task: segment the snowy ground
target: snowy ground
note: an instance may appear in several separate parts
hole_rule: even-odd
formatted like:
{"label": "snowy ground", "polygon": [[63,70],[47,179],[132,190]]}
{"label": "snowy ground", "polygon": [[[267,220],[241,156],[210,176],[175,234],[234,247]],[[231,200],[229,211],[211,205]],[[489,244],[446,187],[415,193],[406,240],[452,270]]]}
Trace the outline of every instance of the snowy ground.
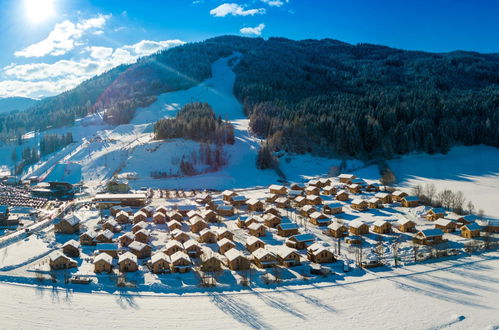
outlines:
{"label": "snowy ground", "polygon": [[497,329],[499,325],[499,253],[489,253],[462,259],[420,264],[387,271],[370,272],[360,277],[352,276],[343,281],[333,281],[317,285],[283,286],[273,289],[244,290],[239,292],[225,293],[210,291],[198,294],[167,295],[149,294],[137,295],[124,291],[111,294],[86,293],[41,286],[30,286],[0,283],[0,296],[10,298],[0,300],[0,326],[4,328],[67,328],[68,324],[77,324],[79,328],[111,327],[138,328],[159,328],[163,323],[171,327],[232,329],[237,328],[268,328],[359,329]]}
{"label": "snowy ground", "polygon": [[[389,161],[389,165],[397,178],[397,186],[409,188],[415,185],[423,185],[427,183],[433,183],[439,191],[446,189],[450,189],[454,191],[462,191],[467,199],[472,201],[477,209],[483,209],[486,215],[499,218],[499,162],[499,149],[486,146],[474,146],[470,147],[455,147],[446,155],[430,155],[424,154],[403,156],[399,159]],[[377,179],[379,175],[376,167],[372,166],[354,172],[363,178]]]}

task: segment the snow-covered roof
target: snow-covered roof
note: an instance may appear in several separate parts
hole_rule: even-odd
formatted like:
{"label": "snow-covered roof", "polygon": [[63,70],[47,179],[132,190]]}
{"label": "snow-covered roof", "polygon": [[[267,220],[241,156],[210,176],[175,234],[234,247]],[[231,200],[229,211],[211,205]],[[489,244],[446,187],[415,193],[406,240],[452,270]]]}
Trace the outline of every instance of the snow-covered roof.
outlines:
{"label": "snow-covered roof", "polygon": [[344,194],[348,195],[348,192],[345,190],[339,190],[337,193],[337,195],[341,195]]}
{"label": "snow-covered roof", "polygon": [[383,219],[379,219],[374,222],[374,226],[379,227],[380,227],[386,224],[387,223],[389,222]]}
{"label": "snow-covered roof", "polygon": [[349,223],[349,226],[353,228],[358,228],[363,225],[365,225],[365,223],[363,221],[359,220],[354,220]]}
{"label": "snow-covered roof", "polygon": [[139,211],[134,214],[134,218],[137,217],[143,217],[147,218],[147,217],[146,213],[142,211]]}
{"label": "snow-covered roof", "polygon": [[426,229],[419,232],[426,237],[432,237],[441,236],[444,234],[442,230],[438,229]]}
{"label": "snow-covered roof", "polygon": [[419,198],[416,196],[406,196],[402,198],[405,200],[408,201],[419,201]]}
{"label": "snow-covered roof", "polygon": [[183,243],[183,245],[184,249],[188,249],[194,247],[202,247],[199,244],[199,243],[192,239],[190,239]]}
{"label": "snow-covered roof", "polygon": [[292,230],[297,229],[299,228],[298,224],[290,222],[291,223],[282,223],[277,226],[283,230]]}
{"label": "snow-covered roof", "polygon": [[190,258],[185,252],[181,251],[176,251],[170,258],[172,263],[175,263],[183,259],[184,260],[188,261],[190,264],[191,260]]}
{"label": "snow-covered roof", "polygon": [[225,245],[229,245],[234,246],[236,245],[230,240],[226,238],[224,238],[217,242],[217,244],[220,248],[221,247]]}
{"label": "snow-covered roof", "polygon": [[263,203],[261,201],[255,198],[253,198],[249,199],[246,203],[249,205],[255,205],[259,203]]}
{"label": "snow-covered roof", "polygon": [[407,195],[408,194],[402,191],[398,190],[393,192],[392,193],[393,196],[397,196],[398,197],[403,195]]}
{"label": "snow-covered roof", "polygon": [[262,224],[257,222],[255,222],[251,223],[248,227],[248,229],[253,230],[258,230],[263,227],[266,227]]}
{"label": "snow-covered roof", "polygon": [[146,222],[142,221],[139,222],[132,227],[133,228],[139,228],[139,227],[143,229],[144,229],[149,225]]}
{"label": "snow-covered roof", "polygon": [[343,228],[344,228],[346,227],[342,224],[336,221],[335,221],[329,225],[328,228],[332,230],[337,230]]}
{"label": "snow-covered roof", "polygon": [[271,257],[275,258],[275,254],[264,248],[260,248],[252,252],[252,255],[257,259],[261,259],[265,257],[270,255]]}
{"label": "snow-covered roof", "polygon": [[152,255],[151,259],[151,263],[153,263],[153,264],[161,260],[170,263],[171,261],[170,257],[164,253],[162,252],[158,252],[153,255]]}
{"label": "snow-covered roof", "polygon": [[115,219],[111,219],[105,222],[105,224],[107,224],[113,227],[115,227],[119,225],[117,221]]}
{"label": "snow-covered roof", "polygon": [[286,187],[283,187],[285,186],[273,184],[269,186],[269,190],[280,190]]}
{"label": "snow-covered roof", "polygon": [[274,250],[279,257],[283,259],[287,259],[292,253],[297,253],[297,250],[289,247],[287,246],[281,245],[283,246],[277,246]]}
{"label": "snow-covered roof", "polygon": [[240,257],[245,257],[243,253],[240,251],[234,248],[231,249],[225,252],[225,257],[230,261],[232,261]]}
{"label": "snow-covered roof", "polygon": [[320,212],[316,211],[310,214],[310,218],[315,219],[317,219],[327,217]]}
{"label": "snow-covered roof", "polygon": [[180,247],[178,248],[183,249],[183,245],[178,241],[174,240],[170,240],[166,242],[164,249],[168,249],[177,246],[175,247]]}
{"label": "snow-covered roof", "polygon": [[72,226],[76,225],[81,222],[80,221],[80,220],[76,215],[72,214],[67,216],[61,221],[65,221]]}
{"label": "snow-covered roof", "polygon": [[109,254],[105,253],[101,253],[95,257],[93,261],[93,265],[94,264],[100,261],[103,261],[109,264],[112,264],[113,259]]}
{"label": "snow-covered roof", "polygon": [[400,218],[402,219],[398,219],[397,222],[400,225],[404,225],[411,222],[413,223],[415,222],[407,218]]}
{"label": "snow-covered roof", "polygon": [[466,227],[468,230],[473,231],[477,230],[481,230],[481,226],[474,222],[467,224],[462,227]]}
{"label": "snow-covered roof", "polygon": [[338,178],[343,179],[351,179],[355,178],[355,175],[351,174],[342,174],[338,175]]}
{"label": "snow-covered roof", "polygon": [[232,197],[232,200],[235,201],[246,201],[247,199],[246,197],[242,195],[240,195]]}
{"label": "snow-covered roof", "polygon": [[70,240],[63,244],[63,247],[70,246],[74,247],[75,248],[79,248],[80,246],[80,242],[77,241],[73,239]]}
{"label": "snow-covered roof", "polygon": [[126,232],[126,233],[120,236],[119,239],[124,239],[122,238],[127,237],[133,240],[135,236],[134,235],[132,232]]}
{"label": "snow-covered roof", "polygon": [[379,192],[374,195],[377,198],[385,198],[389,196],[390,196],[390,194],[386,192]]}
{"label": "snow-covered roof", "polygon": [[251,236],[250,234],[246,240],[246,244],[251,245],[252,245],[258,242],[262,242],[263,244],[263,241],[257,237],[255,236]]}
{"label": "snow-covered roof", "polygon": [[365,200],[359,198],[355,198],[357,199],[352,200],[351,204],[356,204],[356,205],[360,204],[365,203]]}
{"label": "snow-covered roof", "polygon": [[205,228],[199,232],[200,237],[201,236],[205,236],[204,235],[208,234],[212,233],[210,234],[215,235],[215,233],[211,230],[207,228]]}
{"label": "snow-covered roof", "polygon": [[128,248],[135,251],[142,251],[145,247],[146,249],[147,244],[141,243],[143,242],[134,241],[133,242],[129,244]]}
{"label": "snow-covered roof", "polygon": [[231,190],[226,190],[222,192],[222,195],[225,196],[230,196],[237,195],[237,193]]}
{"label": "snow-covered roof", "polygon": [[98,235],[97,234],[96,232],[92,230],[89,230],[87,231],[81,235],[80,236],[80,237],[85,235],[91,237],[89,238],[94,238]]}
{"label": "snow-covered roof", "polygon": [[295,241],[300,242],[304,242],[311,241],[315,240],[315,236],[313,234],[309,233],[303,233],[305,234],[300,234],[292,236],[291,238],[294,238]]}
{"label": "snow-covered roof", "polygon": [[454,222],[448,219],[442,218],[440,218],[438,219],[434,222],[435,225],[446,226],[447,226],[453,223]]}
{"label": "snow-covered roof", "polygon": [[137,263],[137,257],[136,255],[128,251],[123,254],[119,256],[118,262],[121,263],[122,261],[129,260],[135,263]]}
{"label": "snow-covered roof", "polygon": [[107,229],[98,234],[98,236],[102,235],[108,239],[112,239],[114,235],[110,230]]}
{"label": "snow-covered roof", "polygon": [[194,225],[200,222],[205,223],[206,225],[206,223],[203,218],[198,215],[195,216],[190,219],[189,218],[189,223],[192,225]]}

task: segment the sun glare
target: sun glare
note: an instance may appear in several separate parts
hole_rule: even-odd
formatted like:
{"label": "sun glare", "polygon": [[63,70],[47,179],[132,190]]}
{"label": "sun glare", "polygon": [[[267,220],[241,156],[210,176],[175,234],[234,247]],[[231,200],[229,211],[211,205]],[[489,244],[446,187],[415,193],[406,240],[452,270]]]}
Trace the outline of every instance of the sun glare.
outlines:
{"label": "sun glare", "polygon": [[24,4],[25,10],[26,15],[29,20],[36,23],[44,21],[54,15],[55,11],[54,0],[24,0]]}

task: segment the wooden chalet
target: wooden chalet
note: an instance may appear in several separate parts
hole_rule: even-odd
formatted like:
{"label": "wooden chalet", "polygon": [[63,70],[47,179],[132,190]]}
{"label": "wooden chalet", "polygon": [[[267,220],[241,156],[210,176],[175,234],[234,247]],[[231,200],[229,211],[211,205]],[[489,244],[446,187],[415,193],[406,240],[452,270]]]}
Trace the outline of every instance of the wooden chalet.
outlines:
{"label": "wooden chalet", "polygon": [[377,193],[373,196],[382,202],[382,203],[387,204],[392,203],[392,196],[390,193],[384,192],[379,192]]}
{"label": "wooden chalet", "polygon": [[463,225],[469,224],[474,222],[479,219],[478,218],[477,216],[472,214],[467,214],[469,215],[461,216],[455,221],[458,227],[460,227]]}
{"label": "wooden chalet", "polygon": [[175,211],[168,213],[169,220],[170,218],[170,222],[171,220],[175,220],[179,222],[182,222],[184,220],[184,216],[179,212]]}
{"label": "wooden chalet", "polygon": [[438,220],[434,221],[435,228],[438,229],[439,229],[446,233],[454,232],[455,231],[457,227],[456,223],[455,223],[451,220],[443,218],[439,218]]}
{"label": "wooden chalet", "polygon": [[264,207],[264,206],[263,202],[257,199],[249,199],[246,204],[247,204],[248,208],[248,211],[255,212],[259,212],[263,211]]}
{"label": "wooden chalet", "polygon": [[264,222],[265,225],[270,228],[274,228],[278,226],[281,222],[282,221],[281,217],[275,215],[270,213],[268,213],[263,216]]}
{"label": "wooden chalet", "polygon": [[95,245],[97,246],[96,247],[95,251],[99,253],[105,253],[109,255],[113,258],[117,258],[119,249],[118,244],[114,243],[99,243]]}
{"label": "wooden chalet", "polygon": [[261,222],[265,221],[260,217],[256,217],[250,216],[246,218],[241,218],[240,216],[237,220],[237,226],[240,228],[246,228],[252,223],[257,222]]}
{"label": "wooden chalet", "polygon": [[166,213],[160,212],[156,212],[155,214],[154,212],[153,219],[152,217],[154,223],[157,224],[164,224],[168,221]]}
{"label": "wooden chalet", "polygon": [[105,253],[101,253],[94,258],[93,262],[94,268],[94,272],[97,273],[104,273],[102,272],[110,273],[112,270],[113,263],[113,259],[109,254]]}
{"label": "wooden chalet", "polygon": [[272,206],[268,206],[267,208],[266,206],[264,213],[267,214],[272,214],[276,216],[280,216],[281,215],[279,210],[276,207]]}
{"label": "wooden chalet", "polygon": [[352,194],[360,194],[361,192],[361,185],[357,184],[349,184],[347,187],[348,191]]}
{"label": "wooden chalet", "polygon": [[78,257],[79,257],[80,253],[80,242],[72,239],[63,244],[62,248],[63,254],[71,258]]}
{"label": "wooden chalet", "polygon": [[232,197],[237,196],[237,193],[231,190],[226,190],[222,192],[222,200],[230,202],[232,198]]}
{"label": "wooden chalet", "polygon": [[139,231],[145,229],[147,229],[148,225],[146,222],[142,221],[138,223],[134,225],[133,225],[132,229],[132,233],[134,233],[134,234]]}
{"label": "wooden chalet", "polygon": [[137,241],[135,241],[128,245],[130,252],[137,256],[137,258],[141,259],[148,258],[151,256],[152,249],[150,245]]}
{"label": "wooden chalet", "polygon": [[81,245],[85,245],[87,246],[96,244],[95,238],[97,235],[97,233],[96,232],[92,230],[89,230],[82,234],[81,234],[79,239]]}
{"label": "wooden chalet", "polygon": [[406,218],[402,218],[397,221],[397,223],[399,231],[404,232],[411,232],[415,231],[416,227],[416,226],[415,222],[411,220]]}
{"label": "wooden chalet", "polygon": [[307,186],[304,191],[306,195],[319,195],[320,193],[320,188],[317,186]]}
{"label": "wooden chalet", "polygon": [[232,206],[236,207],[240,207],[245,206],[247,202],[247,198],[245,196],[239,195],[232,197],[232,198],[230,202]]}
{"label": "wooden chalet", "polygon": [[169,210],[168,207],[164,206],[161,206],[157,208],[156,211],[158,213],[163,213],[161,214],[167,215]]}
{"label": "wooden chalet", "polygon": [[399,202],[401,202],[404,197],[408,196],[408,194],[402,191],[401,191],[398,190],[391,193],[392,199],[392,201]]}
{"label": "wooden chalet", "polygon": [[391,232],[392,231],[392,227],[391,223],[385,220],[381,219],[376,221],[375,221],[373,225],[373,232],[377,233],[378,234],[387,234]]}
{"label": "wooden chalet", "polygon": [[156,274],[158,274],[167,273],[171,271],[171,260],[169,256],[162,252],[156,252],[151,258],[151,271]]}
{"label": "wooden chalet", "polygon": [[380,184],[378,183],[369,183],[371,184],[367,184],[366,188],[364,189],[368,192],[378,192],[380,189]]}
{"label": "wooden chalet", "polygon": [[103,224],[102,227],[103,230],[109,230],[114,233],[118,233],[121,231],[121,227],[118,222],[114,219],[110,219]]}
{"label": "wooden chalet", "polygon": [[135,213],[133,217],[133,224],[136,224],[143,221],[144,222],[146,222],[148,217],[146,213],[142,211],[139,211]]}
{"label": "wooden chalet", "polygon": [[125,252],[124,254],[120,255],[118,260],[119,270],[121,272],[134,272],[138,270],[137,256],[134,254],[130,252]]}
{"label": "wooden chalet", "polygon": [[63,218],[59,218],[54,221],[54,229],[56,233],[69,234],[73,234],[78,232],[80,227],[80,222],[79,218],[73,215],[70,215]]}
{"label": "wooden chalet", "polygon": [[183,244],[175,240],[170,240],[168,241],[167,241],[163,249],[162,248],[162,252],[169,256],[170,256],[177,252],[185,250],[184,249]]}
{"label": "wooden chalet", "polygon": [[248,270],[250,267],[250,262],[248,258],[240,251],[235,249],[236,248],[233,248],[227,251],[226,250],[225,256],[227,260],[227,265],[229,269],[237,271],[242,270]]}
{"label": "wooden chalet", "polygon": [[217,240],[227,239],[233,241],[234,239],[234,233],[229,230],[225,227],[219,227],[216,232],[217,236]]}
{"label": "wooden chalet", "polygon": [[286,187],[281,185],[276,185],[274,184],[269,186],[269,192],[272,194],[280,195],[284,195],[287,193],[287,189]]}
{"label": "wooden chalet", "polygon": [[339,190],[341,191],[338,191],[335,197],[336,200],[341,201],[347,201],[349,199],[349,195],[347,191],[343,190]]}
{"label": "wooden chalet", "polygon": [[212,252],[208,253],[205,253],[200,256],[201,261],[200,266],[200,270],[204,272],[217,272],[222,270],[222,259],[220,255]]}
{"label": "wooden chalet", "polygon": [[145,229],[141,229],[134,234],[134,240],[139,242],[146,243],[149,241],[151,235],[149,230]]}
{"label": "wooden chalet", "polygon": [[348,228],[344,225],[336,221],[335,221],[329,225],[328,228],[328,234],[333,237],[335,238],[339,238],[344,237],[348,235]]}
{"label": "wooden chalet", "polygon": [[328,185],[329,186],[325,186],[322,190],[322,194],[326,195],[333,196],[336,194],[337,190],[338,189],[334,186]]}
{"label": "wooden chalet", "polygon": [[247,227],[249,228],[247,228],[250,235],[257,237],[265,236],[266,234],[266,228],[263,224],[259,223],[252,223],[252,224]]}
{"label": "wooden chalet", "polygon": [[298,196],[293,200],[293,204],[297,207],[301,207],[307,205],[307,200],[305,196]]}
{"label": "wooden chalet", "polygon": [[312,224],[319,226],[326,226],[330,224],[331,223],[331,219],[327,216],[320,212],[312,212],[314,213],[310,214],[309,219]]}
{"label": "wooden chalet", "polygon": [[461,225],[460,231],[461,229],[461,236],[468,239],[475,238],[480,236],[480,232],[481,228],[477,223],[473,222],[473,223],[466,224],[462,226]]}
{"label": "wooden chalet", "polygon": [[300,207],[299,213],[300,215],[305,217],[309,217],[311,213],[317,212],[317,210],[314,206],[310,205],[306,205],[301,208]]}
{"label": "wooden chalet", "polygon": [[254,263],[257,267],[262,268],[268,268],[273,267],[278,263],[277,258],[275,254],[270,251],[263,248],[261,248],[252,252],[253,260]]}
{"label": "wooden chalet", "polygon": [[200,193],[196,195],[195,198],[196,203],[204,205],[209,203],[212,201],[212,197],[210,194],[206,193]]}
{"label": "wooden chalet", "polygon": [[50,267],[53,270],[68,269],[77,267],[77,262],[69,257],[66,256],[61,252],[57,250],[49,254],[48,258]]}
{"label": "wooden chalet", "polygon": [[358,211],[363,211],[367,209],[368,208],[368,204],[365,200],[359,199],[354,199],[351,203],[351,208]]}
{"label": "wooden chalet", "polygon": [[438,219],[443,218],[446,216],[446,211],[442,208],[432,208],[426,213],[425,218],[430,221],[434,221]]}
{"label": "wooden chalet", "polygon": [[135,240],[135,236],[134,234],[130,232],[126,232],[117,239],[122,247],[126,247]]}
{"label": "wooden chalet", "polygon": [[313,234],[307,233],[302,234],[294,235],[288,238],[285,242],[286,246],[300,250],[305,249],[315,241],[315,238]]}
{"label": "wooden chalet", "polygon": [[179,221],[175,220],[170,220],[167,224],[168,230],[171,231],[178,230],[182,229],[182,225]]}
{"label": "wooden chalet", "polygon": [[208,229],[209,228],[204,228],[199,234],[198,241],[202,243],[215,243],[217,240],[217,236],[213,231]]}
{"label": "wooden chalet", "polygon": [[117,213],[115,219],[121,225],[130,223],[130,216],[127,212],[121,211]]}
{"label": "wooden chalet", "polygon": [[171,236],[173,239],[182,243],[190,239],[189,235],[183,231],[179,229],[176,229],[171,232]]}
{"label": "wooden chalet", "polygon": [[230,240],[226,239],[228,238],[223,238],[223,239],[217,242],[218,247],[218,251],[220,254],[224,254],[229,250],[235,248],[235,244]]}
{"label": "wooden chalet", "polygon": [[250,253],[255,251],[260,248],[264,248],[265,247],[265,243],[260,239],[257,237],[253,236],[249,236],[246,240],[245,244],[246,248]]}
{"label": "wooden chalet", "polygon": [[367,200],[368,206],[368,208],[374,209],[375,208],[383,208],[383,202],[378,199],[374,197],[371,198]]}
{"label": "wooden chalet", "polygon": [[354,220],[349,223],[349,231],[354,235],[364,235],[369,233],[369,226],[362,221],[360,220]]}
{"label": "wooden chalet", "polygon": [[95,241],[98,243],[111,243],[113,239],[114,233],[109,230],[106,229],[106,230],[99,232],[95,238]]}
{"label": "wooden chalet", "polygon": [[439,229],[428,229],[420,231],[414,236],[413,241],[416,243],[425,245],[429,245],[438,244],[442,242],[443,242],[443,231]]}
{"label": "wooden chalet", "polygon": [[280,223],[277,227],[278,236],[287,237],[298,234],[299,232],[299,228],[298,224],[290,222],[288,223]]}
{"label": "wooden chalet", "polygon": [[322,203],[322,198],[320,196],[314,195],[307,195],[306,197],[306,201],[308,205],[315,205],[313,206],[321,205]]}
{"label": "wooden chalet", "polygon": [[343,213],[343,204],[336,202],[332,202],[328,203],[323,206],[323,210],[324,214],[329,215],[331,215]]}
{"label": "wooden chalet", "polygon": [[195,216],[189,220],[189,224],[191,232],[195,233],[199,233],[202,230],[207,228],[208,226],[208,224],[199,216]]}
{"label": "wooden chalet", "polygon": [[289,199],[286,197],[280,197],[276,199],[274,203],[275,203],[276,207],[285,209],[290,208],[291,203]]}
{"label": "wooden chalet", "polygon": [[349,184],[353,181],[352,180],[356,179],[356,176],[352,174],[340,174],[338,177],[338,178],[341,183]]}
{"label": "wooden chalet", "polygon": [[192,264],[190,257],[185,253],[181,251],[179,251],[170,256],[171,262],[171,270],[174,272],[184,273],[190,271]]}
{"label": "wooden chalet", "polygon": [[202,249],[198,242],[197,242],[194,240],[191,239],[183,243],[184,250],[191,258],[195,258],[199,257],[202,253]]}
{"label": "wooden chalet", "polygon": [[288,247],[289,246],[278,246],[275,250],[275,254],[277,258],[278,263],[283,266],[286,267],[291,267],[301,265],[300,256],[296,250],[296,249]]}
{"label": "wooden chalet", "polygon": [[220,205],[217,209],[217,213],[218,215],[226,217],[233,216],[235,212],[234,211],[234,207],[231,205]]}
{"label": "wooden chalet", "polygon": [[336,261],[336,259],[333,253],[330,249],[330,248],[317,243],[312,244],[307,250],[307,258],[312,262],[318,263],[320,264],[327,263],[331,263]]}

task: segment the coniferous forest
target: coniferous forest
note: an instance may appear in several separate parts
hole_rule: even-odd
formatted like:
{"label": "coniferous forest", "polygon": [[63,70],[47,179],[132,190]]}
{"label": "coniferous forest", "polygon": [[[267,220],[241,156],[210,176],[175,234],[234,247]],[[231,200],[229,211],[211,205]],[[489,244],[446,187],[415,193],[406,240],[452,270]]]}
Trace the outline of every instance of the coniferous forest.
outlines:
{"label": "coniferous forest", "polygon": [[[132,118],[137,107],[151,104],[159,93],[189,88],[211,75],[211,62],[239,51],[243,57],[234,70],[237,76],[233,92],[243,105],[254,134],[266,138],[268,151],[283,150],[301,153],[310,152],[318,155],[352,157],[363,159],[383,159],[415,151],[434,153],[445,153],[454,145],[484,144],[499,147],[499,54],[482,54],[471,52],[432,53],[400,50],[378,45],[364,44],[353,45],[330,39],[294,41],[282,38],[250,38],[223,36],[166,50],[139,60],[136,64],[121,66],[88,81],[68,92],[42,101],[24,111],[0,116],[0,138],[10,139],[26,131],[69,125],[76,119],[93,112],[103,112],[105,120],[112,124],[126,123]],[[158,121],[156,127],[157,137],[179,136],[179,132],[168,134]],[[187,122],[180,117],[172,129],[185,128]],[[197,130],[181,134],[196,136]],[[200,124],[200,119],[195,116],[196,125]]]}

